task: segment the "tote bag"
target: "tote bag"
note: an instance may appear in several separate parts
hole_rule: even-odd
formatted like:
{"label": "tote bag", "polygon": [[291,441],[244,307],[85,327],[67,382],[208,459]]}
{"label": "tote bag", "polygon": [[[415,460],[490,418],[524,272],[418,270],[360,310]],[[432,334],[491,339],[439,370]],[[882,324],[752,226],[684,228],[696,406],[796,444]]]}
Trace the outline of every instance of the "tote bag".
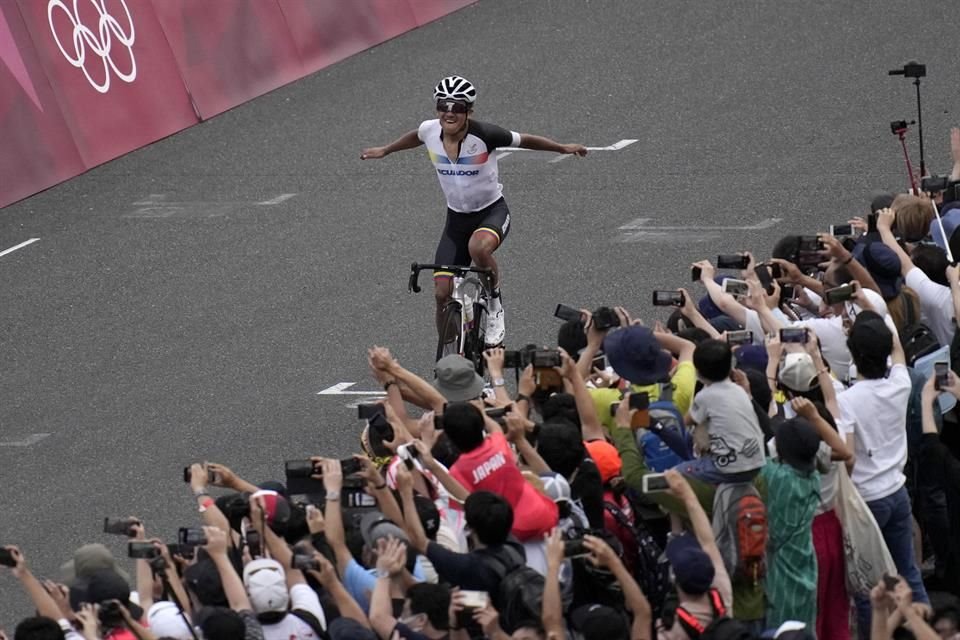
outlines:
{"label": "tote bag", "polygon": [[897,575],[897,570],[875,518],[851,480],[845,466],[841,464],[838,475],[838,488],[835,503],[835,510],[842,526],[847,588],[849,594],[868,594],[871,589],[878,584],[885,573],[893,576]]}

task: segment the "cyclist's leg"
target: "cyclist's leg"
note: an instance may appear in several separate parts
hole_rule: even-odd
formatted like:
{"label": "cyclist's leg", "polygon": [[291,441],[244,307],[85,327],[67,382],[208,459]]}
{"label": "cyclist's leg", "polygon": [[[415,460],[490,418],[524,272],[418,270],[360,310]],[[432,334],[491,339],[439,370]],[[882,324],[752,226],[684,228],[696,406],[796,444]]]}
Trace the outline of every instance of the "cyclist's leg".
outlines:
{"label": "cyclist's leg", "polygon": [[499,247],[505,239],[509,229],[511,219],[509,210],[503,197],[484,210],[483,217],[470,237],[468,248],[470,257],[477,266],[492,269],[493,273],[492,281],[495,290],[499,289],[500,279],[500,274],[498,266],[493,254]]}
{"label": "cyclist's leg", "polygon": [[[469,234],[473,227],[469,225],[465,225],[462,216],[468,215],[454,212],[448,209],[445,226],[440,238],[435,255],[434,263],[438,264],[466,266],[470,265],[470,256],[467,247],[469,240]],[[449,272],[434,271],[434,289],[436,305],[436,323],[439,336],[443,332],[443,308],[450,299],[453,288],[453,274]]]}

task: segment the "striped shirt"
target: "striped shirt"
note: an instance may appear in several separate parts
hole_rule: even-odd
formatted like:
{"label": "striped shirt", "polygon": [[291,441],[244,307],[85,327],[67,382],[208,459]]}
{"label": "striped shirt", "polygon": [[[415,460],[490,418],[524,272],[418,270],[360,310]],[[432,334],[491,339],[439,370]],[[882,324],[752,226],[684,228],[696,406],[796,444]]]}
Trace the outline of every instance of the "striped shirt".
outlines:
{"label": "striped shirt", "polygon": [[817,567],[812,535],[812,522],[819,503],[820,478],[818,473],[803,474],[787,464],[768,460],[760,472],[767,485],[766,503],[768,526],[766,593],[768,606],[766,624],[768,628],[776,628],[783,622],[790,620],[805,622],[809,628],[816,628]]}

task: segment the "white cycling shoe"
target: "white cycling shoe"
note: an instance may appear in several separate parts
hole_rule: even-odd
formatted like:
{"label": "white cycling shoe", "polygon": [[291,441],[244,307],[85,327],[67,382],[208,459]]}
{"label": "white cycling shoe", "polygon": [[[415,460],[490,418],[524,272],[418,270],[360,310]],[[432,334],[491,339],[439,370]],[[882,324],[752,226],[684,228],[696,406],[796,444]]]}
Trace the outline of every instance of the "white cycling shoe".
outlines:
{"label": "white cycling shoe", "polygon": [[504,311],[500,296],[489,298],[487,313],[485,317],[486,321],[484,340],[486,347],[493,347],[502,345],[505,337]]}

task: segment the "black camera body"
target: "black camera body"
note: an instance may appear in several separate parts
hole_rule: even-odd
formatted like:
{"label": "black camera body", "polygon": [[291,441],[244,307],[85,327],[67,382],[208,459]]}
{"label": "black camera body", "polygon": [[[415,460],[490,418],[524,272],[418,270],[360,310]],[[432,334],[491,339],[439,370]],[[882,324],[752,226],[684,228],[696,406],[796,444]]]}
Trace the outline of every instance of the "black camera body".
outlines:
{"label": "black camera body", "polygon": [[926,76],[926,65],[918,63],[915,61],[910,61],[901,69],[896,69],[888,72],[889,75],[901,75],[907,78],[921,78]]}
{"label": "black camera body", "polygon": [[531,345],[529,345],[523,349],[514,351],[505,351],[504,358],[504,367],[514,369],[523,369],[531,365],[536,369],[544,369],[562,366],[562,360],[559,351],[554,349],[539,349]]}
{"label": "black camera body", "polygon": [[595,310],[592,315],[592,321],[595,328],[600,331],[604,331],[616,327],[620,327],[620,319],[615,310],[609,307],[602,306]]}

